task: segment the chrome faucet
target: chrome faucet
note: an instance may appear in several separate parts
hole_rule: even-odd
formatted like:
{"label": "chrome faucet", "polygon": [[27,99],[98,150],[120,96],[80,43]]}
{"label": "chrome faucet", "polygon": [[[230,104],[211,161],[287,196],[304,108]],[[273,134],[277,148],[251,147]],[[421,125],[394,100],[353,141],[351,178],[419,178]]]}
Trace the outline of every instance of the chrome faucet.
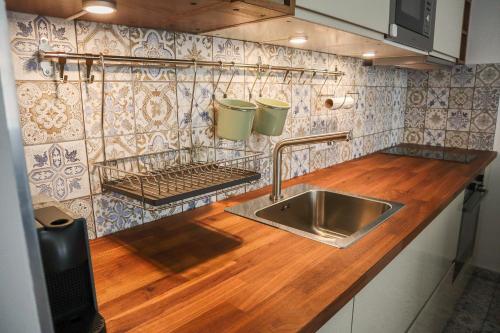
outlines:
{"label": "chrome faucet", "polygon": [[333,132],[335,133],[330,133],[306,136],[302,137],[286,139],[279,141],[276,145],[273,151],[273,164],[272,187],[272,192],[270,196],[271,201],[276,202],[282,199],[283,195],[281,193],[281,173],[282,151],[286,147],[310,143],[317,143],[335,141],[350,141],[352,137],[352,132]]}

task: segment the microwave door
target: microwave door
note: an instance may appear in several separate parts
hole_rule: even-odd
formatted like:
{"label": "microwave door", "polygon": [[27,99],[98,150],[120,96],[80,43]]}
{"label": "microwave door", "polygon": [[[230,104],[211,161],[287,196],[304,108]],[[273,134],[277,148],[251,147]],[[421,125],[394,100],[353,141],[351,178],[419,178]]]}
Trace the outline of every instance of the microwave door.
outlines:
{"label": "microwave door", "polygon": [[395,16],[395,20],[397,25],[404,28],[415,32],[419,34],[424,34],[425,16],[425,0],[396,0]]}

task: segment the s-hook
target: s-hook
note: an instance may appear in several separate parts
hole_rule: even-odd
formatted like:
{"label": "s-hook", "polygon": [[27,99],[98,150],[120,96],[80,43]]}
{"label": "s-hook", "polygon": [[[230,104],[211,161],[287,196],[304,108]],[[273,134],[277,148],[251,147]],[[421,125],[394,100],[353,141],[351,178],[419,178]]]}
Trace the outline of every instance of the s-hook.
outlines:
{"label": "s-hook", "polygon": [[65,83],[66,83],[68,78],[67,75],[64,74],[64,71],[66,63],[66,58],[61,57],[61,58],[58,59],[59,73],[59,81]]}

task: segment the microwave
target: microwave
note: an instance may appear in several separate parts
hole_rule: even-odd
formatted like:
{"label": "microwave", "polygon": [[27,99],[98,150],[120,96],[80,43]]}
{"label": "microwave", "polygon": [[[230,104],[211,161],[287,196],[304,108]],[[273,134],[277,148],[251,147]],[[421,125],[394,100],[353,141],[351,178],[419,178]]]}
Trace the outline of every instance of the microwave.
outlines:
{"label": "microwave", "polygon": [[436,0],[391,0],[389,35],[386,39],[424,51],[431,51],[433,46],[433,36],[436,6]]}

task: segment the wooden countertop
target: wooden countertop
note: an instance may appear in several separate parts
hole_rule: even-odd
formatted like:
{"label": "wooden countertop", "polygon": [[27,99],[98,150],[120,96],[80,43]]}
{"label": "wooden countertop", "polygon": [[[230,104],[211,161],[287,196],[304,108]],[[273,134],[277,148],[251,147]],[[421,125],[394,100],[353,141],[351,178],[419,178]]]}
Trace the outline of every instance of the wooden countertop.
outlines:
{"label": "wooden countertop", "polygon": [[390,155],[378,153],[321,170],[285,183],[285,187],[304,182],[327,188],[399,202],[406,205],[399,212],[347,249],[339,249],[224,212],[224,208],[269,192],[269,187],[208,206],[143,225],[92,241],[91,248],[99,308],[106,321],[108,332],[277,332],[313,332],[319,328],[358,292],[402,250],[469,182],[496,157],[496,152],[477,152],[477,159],[468,164]]}

